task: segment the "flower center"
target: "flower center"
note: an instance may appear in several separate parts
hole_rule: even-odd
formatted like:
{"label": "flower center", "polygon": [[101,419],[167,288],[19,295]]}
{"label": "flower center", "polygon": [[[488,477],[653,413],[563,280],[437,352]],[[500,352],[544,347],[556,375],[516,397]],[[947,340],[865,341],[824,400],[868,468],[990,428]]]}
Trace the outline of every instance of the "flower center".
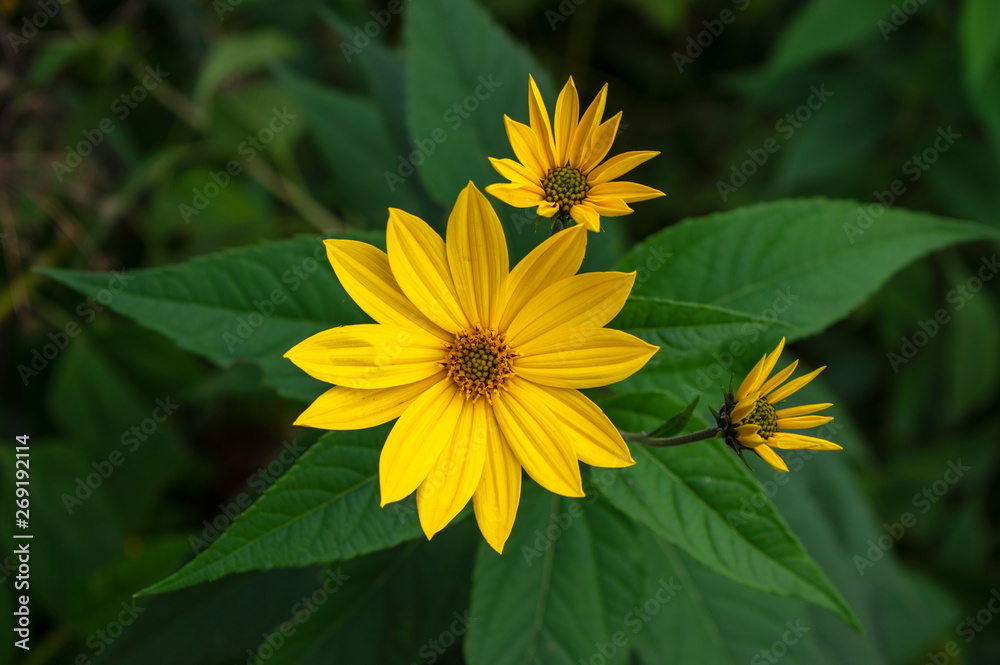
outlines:
{"label": "flower center", "polygon": [[561,212],[568,212],[572,206],[580,203],[585,200],[589,187],[585,176],[578,169],[568,166],[561,166],[550,170],[542,185],[548,202],[559,204]]}
{"label": "flower center", "polygon": [[483,396],[492,404],[492,395],[501,389],[506,389],[507,381],[513,373],[512,362],[515,355],[496,331],[486,331],[478,327],[471,330],[464,330],[457,333],[452,343],[448,345],[448,351],[443,364],[448,374],[466,396],[474,401]]}
{"label": "flower center", "polygon": [[764,398],[759,398],[755,404],[753,409],[748,416],[746,416],[741,424],[752,424],[757,425],[761,428],[758,433],[761,438],[765,440],[769,439],[777,430],[777,418],[775,408]]}

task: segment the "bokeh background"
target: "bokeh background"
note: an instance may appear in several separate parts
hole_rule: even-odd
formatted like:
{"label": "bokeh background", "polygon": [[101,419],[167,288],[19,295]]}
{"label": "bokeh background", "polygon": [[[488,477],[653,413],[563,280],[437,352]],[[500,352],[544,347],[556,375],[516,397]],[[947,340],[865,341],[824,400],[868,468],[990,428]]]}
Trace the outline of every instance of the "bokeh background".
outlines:
{"label": "bokeh background", "polygon": [[[408,103],[420,103],[440,115],[441,137],[472,123],[503,143],[502,119],[479,108],[497,89],[520,100],[507,114],[526,122],[526,81],[505,77],[503,62],[464,100],[406,78],[405,60],[452,53],[469,2],[441,10],[438,35],[407,29],[408,2],[233,0],[110,2],[2,1],[0,27],[4,60],[0,72],[0,281],[0,427],[3,465],[0,558],[0,627],[9,625],[13,590],[11,459],[15,435],[31,435],[33,475],[32,651],[14,653],[10,630],[1,630],[0,661],[34,663],[243,663],[301,594],[315,586],[315,569],[248,574],[135,604],[131,594],[163,578],[198,551],[197,540],[239,500],[253,499],[288,467],[282,450],[314,441],[316,434],[291,427],[302,404],[275,396],[253,363],[214,364],[34,271],[44,266],[124,272],[182,262],[206,253],[320,230],[383,227],[389,204],[416,212],[442,229],[446,213],[439,169],[465,169],[480,188],[495,181],[483,155],[476,167],[453,156],[470,147],[438,140],[406,123]],[[480,5],[542,65],[539,75],[551,92],[573,75],[584,104],[608,81],[610,112],[625,110],[614,152],[643,149],[663,151],[632,178],[667,193],[608,226],[588,258],[590,268],[607,268],[633,242],[685,218],[781,198],[819,196],[857,200],[860,225],[885,204],[998,226],[1000,217],[1000,4],[989,0],[738,0],[486,0]],[[971,245],[939,252],[906,268],[850,317],[794,349],[807,363],[829,365],[825,383],[868,444],[848,467],[863,488],[856,502],[872,513],[910,576],[886,597],[884,624],[865,663],[998,663],[1000,636],[989,602],[1000,597],[998,468],[1000,333],[995,245]],[[447,581],[467,577],[475,554],[460,540],[458,562],[426,555],[390,593],[365,602],[349,630],[369,638],[377,662],[463,662],[461,647],[426,651],[427,638],[448,630],[469,589]],[[892,626],[893,603],[908,604],[907,584],[932,589],[923,626]],[[123,447],[134,453],[110,481],[89,492],[76,484]],[[311,654],[282,649],[271,662],[346,662],[332,642]],[[671,663],[669,626],[640,652],[643,663]],[[531,218],[500,209],[521,230],[512,253],[522,254],[543,236],[530,233]],[[847,527],[858,518],[849,504],[821,506]],[[916,516],[914,525],[895,529],[907,511]],[[949,641],[961,647],[960,655],[944,655]],[[810,662],[790,651],[783,662]],[[448,532],[475,528],[467,521]]]}

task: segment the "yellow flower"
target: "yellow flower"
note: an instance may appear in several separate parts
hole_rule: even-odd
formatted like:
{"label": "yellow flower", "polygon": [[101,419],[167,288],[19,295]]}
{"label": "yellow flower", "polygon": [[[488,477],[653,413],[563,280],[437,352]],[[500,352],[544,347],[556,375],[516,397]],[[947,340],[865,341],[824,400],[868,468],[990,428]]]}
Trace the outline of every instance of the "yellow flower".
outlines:
{"label": "yellow flower", "polygon": [[472,498],[479,527],[490,545],[501,552],[512,526],[520,498],[522,466],[540,485],[563,496],[583,496],[578,460],[599,467],[625,467],[634,463],[620,434],[601,410],[578,390],[617,382],[639,370],[658,349],[624,332],[603,328],[622,308],[636,275],[615,272],[576,274],[584,255],[587,231],[575,228],[550,237],[510,271],[503,227],[488,200],[470,183],[459,196],[448,221],[447,244],[422,220],[401,210],[390,209],[386,254],[369,244],[348,240],[326,240],[328,257],[347,294],[378,323],[338,327],[316,334],[291,349],[285,356],[311,376],[336,385],[317,399],[295,422],[300,425],[340,430],[368,428],[397,418],[380,455],[381,506],[406,498],[416,489],[419,520],[428,539],[445,526]]}
{"label": "yellow flower", "polygon": [[529,77],[529,126],[504,118],[508,137],[518,161],[489,158],[498,173],[511,183],[489,185],[485,191],[507,203],[518,208],[537,206],[537,215],[549,218],[558,215],[564,223],[570,218],[594,231],[600,231],[600,216],[616,217],[634,212],[627,203],[664,196],[663,192],[640,184],[614,180],[660,153],[656,151],[633,151],[620,154],[601,164],[615,140],[622,112],[602,123],[607,91],[607,83],[580,119],[578,95],[571,77],[558,97],[555,115],[554,134],[544,102],[533,78]]}
{"label": "yellow flower", "polygon": [[785,340],[783,337],[776,349],[762,358],[744,380],[735,395],[729,393],[718,416],[718,424],[727,443],[742,457],[741,449],[750,448],[776,470],[788,472],[787,466],[782,458],[774,452],[773,448],[788,449],[839,450],[841,446],[822,439],[793,433],[788,431],[817,427],[832,421],[832,417],[812,415],[833,405],[828,403],[776,409],[775,405],[805,386],[826,367],[822,367],[781,386],[795,370],[798,360],[792,363],[782,371],[768,379],[784,347]]}

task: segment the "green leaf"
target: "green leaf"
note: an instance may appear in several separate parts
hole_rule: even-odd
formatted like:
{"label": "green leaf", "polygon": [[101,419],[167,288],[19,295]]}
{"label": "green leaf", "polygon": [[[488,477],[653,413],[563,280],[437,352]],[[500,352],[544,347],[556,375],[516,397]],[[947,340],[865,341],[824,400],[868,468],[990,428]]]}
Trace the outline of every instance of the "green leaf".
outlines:
{"label": "green leaf", "polygon": [[687,406],[683,411],[673,416],[651,432],[649,436],[653,438],[664,437],[669,437],[679,433],[684,430],[692,413],[697,406],[700,400],[700,396],[696,396]]}
{"label": "green leaf", "polygon": [[[309,597],[322,588],[324,574],[313,568],[271,571],[234,576],[209,585],[203,585],[171,594],[137,600],[141,613],[129,630],[112,642],[100,661],[101,665],[217,665],[221,663],[246,663],[248,649],[256,649],[280,623],[293,620],[296,610],[304,609]],[[328,611],[365,591],[370,578],[361,571],[350,569],[351,580],[335,593],[323,607]],[[305,616],[312,617],[317,613],[313,611]]]}
{"label": "green leaf", "polygon": [[[413,170],[424,184],[431,197],[450,211],[461,189],[471,181],[482,191],[491,183],[506,182],[492,167],[486,157],[513,157],[503,121],[504,115],[528,123],[528,76],[532,74],[552,114],[556,98],[548,75],[525,48],[515,42],[486,11],[470,0],[427,0],[413,4],[405,13],[404,36],[407,46],[406,72],[408,125],[411,143],[404,159],[393,172],[404,177]],[[548,228],[534,229],[535,209],[516,209],[491,197],[491,203],[503,223],[512,261],[519,260],[548,236]],[[588,255],[601,247],[597,243]]]}
{"label": "green leaf", "polygon": [[503,180],[491,167],[485,156],[502,157],[512,153],[503,123],[504,114],[527,123],[528,75],[533,75],[549,105],[554,108],[554,98],[548,77],[527,50],[513,40],[487,12],[470,0],[427,0],[410,6],[405,15],[404,35],[408,48],[407,71],[409,126],[413,147],[425,154],[415,169],[433,197],[450,208],[460,190],[471,180],[482,190],[487,184]]}
{"label": "green leaf", "polygon": [[[810,623],[817,626],[822,640],[835,655],[834,662],[904,663],[918,659],[943,636],[953,630],[960,617],[956,602],[932,584],[901,567],[893,552],[874,547],[873,542],[886,536],[885,523],[896,522],[900,515],[886,521],[875,516],[862,486],[848,469],[846,461],[825,453],[804,450],[787,452],[796,454],[794,461],[785,456],[794,472],[779,484],[778,471],[761,483],[763,492],[774,499],[782,514],[856,609],[865,634],[854,633],[829,617],[814,612]],[[852,434],[854,428],[849,419],[838,414],[836,423],[846,427],[836,437],[846,447],[864,446],[863,442]],[[824,397],[814,381],[806,390],[813,389],[820,393],[809,398]]]}
{"label": "green leaf", "polygon": [[[815,626],[808,619],[808,610],[804,603],[770,595],[741,586],[707,569],[690,556],[645,530],[642,534],[642,551],[649,567],[644,584],[644,597],[657,601],[658,609],[643,616],[647,620],[634,622],[637,651],[642,663],[652,665],[662,662],[664,654],[669,653],[672,660],[681,663],[715,663],[727,665],[768,662],[767,657],[775,642],[780,642],[784,650],[771,653],[787,665],[833,663],[817,650]],[[678,590],[672,597],[660,589]],[[788,641],[782,641],[782,634],[787,635]]]}
{"label": "green leaf", "polygon": [[287,69],[279,69],[279,78],[299,100],[301,108],[322,157],[334,177],[332,185],[344,207],[364,216],[370,226],[383,227],[388,216],[387,207],[395,207],[416,213],[419,200],[415,181],[397,176],[396,172],[402,157],[390,140],[389,129],[378,107],[372,100],[313,82]]}
{"label": "green leaf", "polygon": [[[934,319],[938,311],[926,311],[924,317],[914,321],[915,329],[909,334],[914,335],[922,329],[930,336],[930,331],[944,329],[947,345],[945,359],[945,412],[950,421],[958,421],[973,414],[990,403],[1000,382],[1000,351],[995,342],[1000,336],[1000,310],[989,291],[975,292],[971,288],[984,282],[979,277],[956,265],[948,271],[950,283],[962,288],[950,291],[947,298],[948,306],[955,309],[943,325]],[[979,264],[973,267],[973,273],[984,268],[996,270],[996,254],[986,255]]]}
{"label": "green leaf", "polygon": [[168,592],[235,573],[261,569],[300,566],[345,560],[387,548],[417,537],[421,534],[412,501],[379,508],[378,457],[389,426],[369,430],[327,433],[316,443],[206,550],[174,575],[144,590],[143,594]]}
{"label": "green leaf", "polygon": [[225,81],[233,77],[256,71],[271,63],[290,58],[300,53],[299,44],[287,35],[269,29],[255,32],[230,36],[218,42],[206,56],[194,89],[195,101],[204,106],[209,106],[216,91]]}
{"label": "green leaf", "polygon": [[[310,377],[282,357],[288,349],[313,334],[332,327],[365,322],[369,320],[346,294],[328,263],[321,237],[308,236],[199,257],[185,264],[125,273],[128,281],[115,280],[110,274],[58,269],[39,269],[46,275],[90,297],[110,299],[109,307],[174,340],[183,348],[206,357],[221,366],[240,360],[255,362],[264,370],[264,382],[283,395],[309,402],[321,393],[326,385]],[[383,244],[382,234],[334,234],[334,236]],[[109,284],[121,292],[112,294]]]}
{"label": "green leaf", "polygon": [[713,361],[711,354],[729,341],[746,335],[748,330],[759,331],[775,328],[779,331],[791,331],[792,327],[782,321],[762,319],[758,316],[710,305],[633,295],[609,325],[628,332],[662,348],[650,361],[651,365],[667,364],[672,371],[685,368],[698,368]]}
{"label": "green leaf", "polygon": [[[619,269],[629,271],[656,265],[657,269],[648,269],[648,279],[637,281],[632,295],[673,299],[734,309],[767,320],[776,319],[792,326],[784,335],[791,341],[815,334],[848,315],[898,270],[923,255],[953,244],[1000,237],[996,231],[978,224],[946,219],[899,209],[884,210],[869,223],[864,216],[870,207],[847,201],[807,199],[760,204],[683,222],[661,231],[640,244],[620,262]],[[667,261],[661,259],[666,251],[673,253]]]}
{"label": "green leaf", "polygon": [[[809,555],[767,498],[761,499],[756,481],[735,455],[719,440],[709,440],[679,447],[655,449],[640,445],[632,447],[636,465],[624,470],[619,481],[602,485],[601,490],[616,507],[679,547],[708,567],[749,587],[775,594],[807,601],[830,610],[855,627],[858,623],[850,608]],[[602,403],[602,407],[618,427],[631,431],[645,430],[658,422],[658,415],[678,400],[666,396],[657,403],[648,394],[618,396]],[[757,507],[752,520],[738,519],[741,509],[752,501]]]}
{"label": "green leaf", "polygon": [[517,520],[501,556],[482,542],[473,579],[471,614],[478,620],[471,626],[464,647],[466,659],[473,665],[503,665],[513,663],[543,663],[547,665],[575,665],[581,659],[588,662],[600,646],[608,642],[615,651],[609,662],[622,663],[627,659],[628,649],[610,643],[615,630],[638,596],[639,573],[633,556],[635,537],[620,516],[603,506],[585,503],[594,499],[572,500],[549,494],[530,481],[524,486]]}
{"label": "green leaf", "polygon": [[863,42],[884,36],[880,31],[879,21],[889,22],[893,4],[888,0],[813,0],[795,14],[783,29],[764,70],[768,78],[773,78],[805,66],[827,56],[852,49]]}
{"label": "green leaf", "polygon": [[1000,158],[1000,71],[1000,6],[990,0],[970,0],[962,5],[959,21],[959,38],[964,65],[964,84],[974,108],[987,126],[992,140],[995,156]]}
{"label": "green leaf", "polygon": [[140,386],[133,385],[105,358],[84,339],[78,339],[68,348],[60,360],[53,378],[50,409],[55,419],[86,458],[88,469],[81,476],[81,482],[65,488],[69,503],[66,508],[74,512],[78,501],[87,502],[92,491],[105,484],[109,499],[129,526],[136,526],[156,499],[158,492],[181,470],[184,454],[173,420],[180,408],[177,394],[147,395]]}

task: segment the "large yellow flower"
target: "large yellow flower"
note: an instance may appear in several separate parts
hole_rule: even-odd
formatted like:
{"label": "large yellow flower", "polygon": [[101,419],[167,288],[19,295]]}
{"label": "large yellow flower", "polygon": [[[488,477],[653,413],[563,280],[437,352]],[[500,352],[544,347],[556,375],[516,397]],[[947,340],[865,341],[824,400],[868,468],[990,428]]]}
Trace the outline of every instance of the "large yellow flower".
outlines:
{"label": "large yellow flower", "polygon": [[658,349],[622,331],[602,328],[622,309],[635,275],[615,272],[576,274],[584,255],[587,231],[575,228],[548,238],[510,272],[503,227],[487,199],[470,183],[459,196],[448,221],[447,244],[424,221],[400,210],[390,209],[387,233],[387,254],[368,244],[347,240],[326,240],[329,259],[347,294],[378,323],[338,327],[314,335],[285,354],[310,376],[337,385],[318,398],[298,419],[295,424],[338,430],[367,428],[398,418],[382,449],[380,467],[381,505],[401,500],[416,490],[420,522],[428,539],[445,526],[473,497],[476,517],[485,539],[500,552],[512,527],[520,496],[522,467],[542,486],[563,496],[583,496],[578,460],[598,467],[622,467],[634,464],[623,438],[602,411],[578,390],[617,382],[639,370]]}
{"label": "large yellow flower", "polygon": [[768,380],[786,343],[783,337],[775,350],[762,358],[744,380],[735,395],[728,394],[718,417],[718,424],[728,445],[738,452],[745,448],[751,449],[775,469],[788,473],[786,462],[772,449],[841,450],[841,446],[823,439],[797,434],[787,431],[818,427],[832,421],[833,417],[810,415],[830,407],[831,403],[776,409],[775,405],[805,386],[822,371],[823,367],[783,385],[797,367],[797,360]]}
{"label": "large yellow flower", "polygon": [[600,230],[600,216],[616,217],[634,212],[628,203],[664,196],[663,192],[637,183],[614,181],[619,177],[658,154],[658,151],[633,151],[620,154],[601,164],[611,147],[617,133],[622,112],[602,123],[607,91],[607,83],[580,119],[578,94],[571,77],[557,99],[554,127],[554,134],[544,102],[533,78],[529,77],[529,127],[504,116],[508,138],[518,160],[489,158],[497,172],[509,180],[510,184],[491,184],[486,189],[488,193],[513,206],[523,208],[537,206],[537,215],[549,218],[558,215],[563,222],[571,218],[594,232]]}

